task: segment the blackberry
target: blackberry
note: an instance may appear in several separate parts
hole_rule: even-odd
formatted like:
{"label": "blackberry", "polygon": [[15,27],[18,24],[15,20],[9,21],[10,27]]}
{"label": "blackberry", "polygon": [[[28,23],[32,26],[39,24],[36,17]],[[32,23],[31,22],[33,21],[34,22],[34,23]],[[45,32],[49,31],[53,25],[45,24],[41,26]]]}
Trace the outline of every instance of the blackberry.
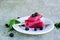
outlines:
{"label": "blackberry", "polygon": [[12,37],[15,35],[12,33],[10,33],[9,36]]}
{"label": "blackberry", "polygon": [[35,17],[35,14],[32,14],[32,17]]}
{"label": "blackberry", "polygon": [[36,17],[38,13],[37,12],[33,14],[32,13],[32,17]]}
{"label": "blackberry", "polygon": [[4,25],[7,27],[9,27],[9,25],[7,24]]}
{"label": "blackberry", "polygon": [[20,17],[17,17],[18,20]]}
{"label": "blackberry", "polygon": [[34,31],[37,31],[37,28],[34,28]]}
{"label": "blackberry", "polygon": [[28,31],[30,29],[26,27],[25,30]]}
{"label": "blackberry", "polygon": [[33,13],[35,14],[36,17],[38,13],[37,12]]}
{"label": "blackberry", "polygon": [[40,30],[43,30],[43,27],[41,27]]}
{"label": "blackberry", "polygon": [[23,26],[25,26],[25,24],[20,25]]}

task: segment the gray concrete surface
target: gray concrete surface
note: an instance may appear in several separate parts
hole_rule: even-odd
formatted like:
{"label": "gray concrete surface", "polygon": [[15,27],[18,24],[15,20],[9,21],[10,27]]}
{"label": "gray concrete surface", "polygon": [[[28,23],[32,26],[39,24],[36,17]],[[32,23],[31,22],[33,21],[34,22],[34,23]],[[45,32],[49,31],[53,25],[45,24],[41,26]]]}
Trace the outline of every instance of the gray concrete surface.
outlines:
{"label": "gray concrete surface", "polygon": [[14,33],[15,34],[13,38],[12,36],[12,38],[8,36],[10,34],[8,33],[12,33],[10,32],[8,32],[8,28],[5,28],[4,24],[9,22],[10,19],[17,18],[19,15],[21,17],[30,15],[35,12],[39,12],[40,13],[45,17],[50,18],[52,21],[53,19],[54,24],[55,22],[59,22],[60,20],[60,0],[0,0],[0,40],[60,40],[60,29],[58,30],[55,28],[53,28],[55,29],[50,32],[46,34],[42,35],[38,35],[34,36],[32,35],[28,35],[22,34],[16,31],[12,31],[13,34]]}

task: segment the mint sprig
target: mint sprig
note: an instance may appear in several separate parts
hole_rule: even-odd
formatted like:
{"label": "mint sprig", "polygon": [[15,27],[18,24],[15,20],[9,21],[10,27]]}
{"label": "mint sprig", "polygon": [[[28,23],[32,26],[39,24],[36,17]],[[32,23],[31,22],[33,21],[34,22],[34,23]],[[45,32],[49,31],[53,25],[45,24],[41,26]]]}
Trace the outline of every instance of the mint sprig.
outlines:
{"label": "mint sprig", "polygon": [[9,31],[13,30],[13,26],[12,25],[20,23],[18,20],[14,19],[12,19],[11,21],[10,19],[9,26]]}
{"label": "mint sprig", "polygon": [[58,29],[60,29],[60,22],[58,22],[53,25]]}

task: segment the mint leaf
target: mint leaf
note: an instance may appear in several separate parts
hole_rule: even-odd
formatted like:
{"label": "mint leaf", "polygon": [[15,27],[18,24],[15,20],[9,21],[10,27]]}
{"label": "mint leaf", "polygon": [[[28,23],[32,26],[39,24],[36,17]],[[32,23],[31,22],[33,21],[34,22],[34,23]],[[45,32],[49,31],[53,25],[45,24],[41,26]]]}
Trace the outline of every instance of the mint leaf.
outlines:
{"label": "mint leaf", "polygon": [[60,28],[60,22],[58,22],[53,25],[58,29]]}
{"label": "mint leaf", "polygon": [[15,24],[21,23],[15,19],[11,19],[13,20],[10,20],[9,25],[9,31],[13,30],[13,29],[12,25]]}

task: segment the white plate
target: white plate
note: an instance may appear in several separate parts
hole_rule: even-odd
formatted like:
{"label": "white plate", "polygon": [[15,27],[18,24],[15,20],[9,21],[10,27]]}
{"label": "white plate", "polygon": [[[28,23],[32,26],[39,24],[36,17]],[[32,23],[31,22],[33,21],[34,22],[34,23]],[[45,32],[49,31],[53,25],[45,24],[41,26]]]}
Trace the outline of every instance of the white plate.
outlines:
{"label": "white plate", "polygon": [[[14,24],[13,27],[16,31],[26,34],[33,34],[31,35],[43,34],[50,32],[52,29],[53,31],[54,26],[54,22],[53,24],[52,20],[48,19],[44,17],[42,17],[41,20],[45,23],[49,23],[50,25],[46,27],[43,28],[43,30],[40,30],[34,31],[33,28],[30,28],[29,31],[23,30],[26,28],[24,27],[19,27],[20,24]],[[25,17],[23,17],[19,19],[16,19],[22,23],[23,22],[27,19],[28,19],[29,16]]]}

